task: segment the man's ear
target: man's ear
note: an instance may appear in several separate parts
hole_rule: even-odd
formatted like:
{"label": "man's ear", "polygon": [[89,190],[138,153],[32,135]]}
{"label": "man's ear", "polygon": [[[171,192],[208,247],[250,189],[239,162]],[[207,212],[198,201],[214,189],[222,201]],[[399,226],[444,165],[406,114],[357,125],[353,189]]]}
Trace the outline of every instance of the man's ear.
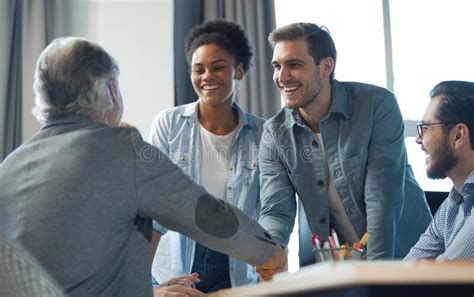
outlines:
{"label": "man's ear", "polygon": [[457,148],[462,147],[460,146],[466,145],[470,146],[470,139],[469,128],[463,123],[459,123],[453,128],[452,133],[454,133],[454,146]]}
{"label": "man's ear", "polygon": [[111,103],[115,103],[117,100],[117,96],[115,83],[113,79],[109,79],[107,84],[108,92],[110,95],[111,99]]}
{"label": "man's ear", "polygon": [[319,64],[321,73],[324,78],[329,78],[331,74],[334,70],[334,61],[331,57],[327,57],[323,59],[321,59]]}
{"label": "man's ear", "polygon": [[236,68],[234,76],[234,79],[240,80],[239,81],[243,79],[244,75],[244,70],[243,65],[241,62]]}

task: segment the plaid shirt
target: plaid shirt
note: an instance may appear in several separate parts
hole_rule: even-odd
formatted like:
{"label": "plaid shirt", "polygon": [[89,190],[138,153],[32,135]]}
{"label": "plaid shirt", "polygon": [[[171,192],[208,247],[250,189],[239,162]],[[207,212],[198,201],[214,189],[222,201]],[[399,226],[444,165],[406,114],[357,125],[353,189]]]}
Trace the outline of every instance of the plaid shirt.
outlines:
{"label": "plaid shirt", "polygon": [[430,225],[414,247],[410,251],[404,260],[416,260],[430,258],[435,258],[439,260],[464,259],[474,259],[474,218],[471,214],[473,205],[474,193],[474,170],[466,180],[459,194],[453,187],[449,194],[448,198],[443,202]]}

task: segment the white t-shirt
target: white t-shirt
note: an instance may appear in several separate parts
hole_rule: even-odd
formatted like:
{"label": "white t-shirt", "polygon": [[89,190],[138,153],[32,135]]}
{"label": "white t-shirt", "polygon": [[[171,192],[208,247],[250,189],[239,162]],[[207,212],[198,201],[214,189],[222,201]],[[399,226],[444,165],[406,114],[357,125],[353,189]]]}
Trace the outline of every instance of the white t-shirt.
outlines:
{"label": "white t-shirt", "polygon": [[328,193],[330,220],[330,224],[336,231],[339,237],[340,237],[346,242],[352,245],[355,242],[359,241],[359,238],[352,225],[346,213],[341,200],[336,190],[334,182],[330,173],[326,155],[321,135],[320,133],[314,133],[319,140],[325,165],[325,169],[328,183]]}
{"label": "white t-shirt", "polygon": [[226,135],[216,135],[210,132],[200,125],[201,143],[201,176],[202,186],[211,194],[217,198],[225,200],[226,198],[226,187],[229,159],[231,146],[234,140],[238,125],[232,132]]}

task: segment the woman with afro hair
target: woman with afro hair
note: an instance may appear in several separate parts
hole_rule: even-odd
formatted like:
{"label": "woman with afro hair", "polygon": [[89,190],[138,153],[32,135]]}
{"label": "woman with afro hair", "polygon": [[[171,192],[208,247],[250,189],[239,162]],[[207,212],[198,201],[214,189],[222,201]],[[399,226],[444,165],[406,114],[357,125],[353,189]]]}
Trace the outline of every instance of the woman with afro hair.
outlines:
{"label": "woman with afro hair", "polygon": [[[161,150],[189,176],[214,196],[229,202],[242,210],[250,217],[257,219],[259,208],[259,191],[258,148],[263,127],[264,120],[243,111],[236,101],[238,86],[251,66],[252,48],[244,30],[237,23],[221,20],[213,20],[194,27],[186,38],[185,49],[192,85],[198,97],[197,101],[162,111],[155,117],[151,130],[149,141]],[[155,221],[154,228],[162,235],[152,268],[153,276],[160,282],[177,276],[198,272],[200,281],[195,284],[198,289],[206,293],[222,289],[256,282],[258,278],[254,267],[208,248],[181,234],[165,230]]]}

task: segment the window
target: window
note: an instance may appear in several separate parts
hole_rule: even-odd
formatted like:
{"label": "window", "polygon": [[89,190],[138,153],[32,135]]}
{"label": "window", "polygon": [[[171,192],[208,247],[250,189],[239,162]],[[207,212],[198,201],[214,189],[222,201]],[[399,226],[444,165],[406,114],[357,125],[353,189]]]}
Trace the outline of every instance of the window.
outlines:
{"label": "window", "polygon": [[[443,1],[445,0],[425,1],[390,1],[394,78],[394,91],[397,96],[401,110],[405,120],[417,121],[421,119],[429,99],[428,92],[439,82],[445,80],[474,80],[473,70],[474,66],[474,42],[471,37],[474,26],[474,20],[471,15],[474,10],[474,2],[469,0]],[[426,157],[415,142],[414,124],[411,124],[411,134],[407,133],[406,143],[409,161],[412,166],[418,181],[424,190],[435,191],[449,191],[452,186],[450,179],[438,180],[431,180],[426,177],[424,162]]]}
{"label": "window", "polygon": [[[329,30],[335,42],[338,54],[335,78],[341,81],[359,81],[385,87],[392,90],[397,97],[405,122],[408,159],[413,168],[416,178],[425,191],[449,191],[452,185],[449,179],[432,181],[426,177],[425,166],[425,155],[415,142],[416,130],[415,123],[421,119],[429,100],[429,92],[436,83],[445,80],[461,80],[474,81],[474,39],[472,39],[474,0],[416,0],[412,1],[364,0],[353,1],[347,0],[275,0],[276,20],[278,27],[295,22],[310,22],[326,26]],[[294,231],[290,239],[288,271],[298,271],[298,232]],[[391,48],[385,48],[385,36],[391,40]],[[294,230],[298,230],[297,223]]]}

